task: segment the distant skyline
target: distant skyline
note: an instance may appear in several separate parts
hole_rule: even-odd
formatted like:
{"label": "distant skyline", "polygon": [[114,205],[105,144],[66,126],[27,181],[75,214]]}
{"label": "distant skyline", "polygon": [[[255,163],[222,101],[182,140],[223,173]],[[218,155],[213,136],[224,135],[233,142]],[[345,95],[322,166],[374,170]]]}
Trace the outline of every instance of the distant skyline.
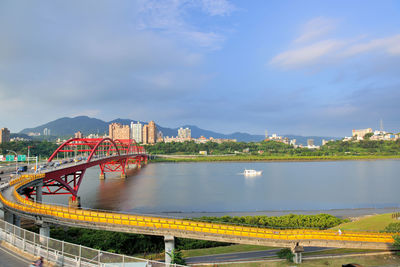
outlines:
{"label": "distant skyline", "polygon": [[159,1],[133,0],[59,1],[21,1],[5,0],[0,2],[0,108],[0,128],[7,127],[13,132],[40,125],[59,118],[85,115],[108,121],[119,118],[147,121],[154,120],[160,125],[173,128],[189,124],[221,133],[244,132],[263,135],[266,129],[269,133],[329,136],[350,136],[352,129],[368,128],[379,129],[381,118],[386,131],[400,132],[400,30],[400,1],[277,1],[179,0]]}

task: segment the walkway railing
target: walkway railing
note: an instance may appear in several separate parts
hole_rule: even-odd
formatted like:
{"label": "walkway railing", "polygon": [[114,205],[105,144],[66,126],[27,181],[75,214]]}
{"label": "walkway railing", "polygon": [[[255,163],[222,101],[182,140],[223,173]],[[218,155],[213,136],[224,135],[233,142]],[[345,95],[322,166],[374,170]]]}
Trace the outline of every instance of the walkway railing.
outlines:
{"label": "walkway railing", "polygon": [[57,264],[57,266],[74,266],[91,267],[96,266],[113,267],[144,266],[142,267],[149,266],[161,267],[168,266],[181,266],[183,265],[167,264],[160,262],[133,257],[120,254],[112,253],[62,241],[56,239],[45,237],[33,232],[21,228],[0,219],[0,240],[6,242],[20,250],[33,255],[32,260],[41,256],[46,260]]}
{"label": "walkway railing", "polygon": [[38,203],[24,198],[16,192],[16,189],[32,181],[40,178],[40,176],[26,175],[15,180],[11,183],[16,184],[14,188],[14,197],[19,202],[14,202],[6,199],[0,193],[0,199],[5,205],[18,210],[29,213],[46,215],[62,219],[72,220],[87,223],[95,223],[120,226],[129,227],[150,228],[155,230],[159,229],[197,233],[208,234],[212,234],[222,236],[235,236],[239,237],[284,240],[322,240],[345,241],[390,243],[394,242],[392,234],[386,233],[355,232],[347,231],[340,234],[336,231],[328,230],[320,230],[294,229],[280,230],[264,228],[239,226],[216,223],[202,222],[162,217],[134,215],[101,211],[71,208],[58,205],[46,204]]}

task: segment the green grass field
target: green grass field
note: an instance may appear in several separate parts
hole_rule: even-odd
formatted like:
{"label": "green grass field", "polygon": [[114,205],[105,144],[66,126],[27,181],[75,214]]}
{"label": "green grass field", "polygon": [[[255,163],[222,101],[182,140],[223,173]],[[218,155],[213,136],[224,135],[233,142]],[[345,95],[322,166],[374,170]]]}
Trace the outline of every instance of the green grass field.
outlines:
{"label": "green grass field", "polygon": [[339,229],[343,230],[356,231],[373,231],[375,232],[384,230],[385,227],[389,224],[395,222],[400,222],[400,221],[392,218],[392,214],[390,213],[386,213],[388,214],[384,214],[369,216],[367,216],[356,221],[345,223],[338,226],[332,228],[333,230],[337,230]]}

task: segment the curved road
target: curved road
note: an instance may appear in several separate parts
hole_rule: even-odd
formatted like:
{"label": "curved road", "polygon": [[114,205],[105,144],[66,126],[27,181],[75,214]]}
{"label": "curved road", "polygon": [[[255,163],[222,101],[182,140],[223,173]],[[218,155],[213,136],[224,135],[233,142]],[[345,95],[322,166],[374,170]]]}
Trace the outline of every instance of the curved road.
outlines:
{"label": "curved road", "polygon": [[0,267],[12,267],[10,266],[17,267],[24,267],[28,266],[34,259],[32,259],[32,261],[29,261],[24,258],[23,259],[21,255],[17,255],[15,252],[11,251],[4,247],[0,245]]}
{"label": "curved road", "polygon": [[[185,258],[187,264],[210,263],[224,262],[235,261],[255,259],[261,259],[267,257],[271,257],[276,256],[276,253],[282,249],[274,249],[272,250],[258,251],[242,252],[230,253],[214,255],[204,256],[193,257]],[[304,247],[305,252],[310,252],[325,251],[331,248],[311,247]]]}

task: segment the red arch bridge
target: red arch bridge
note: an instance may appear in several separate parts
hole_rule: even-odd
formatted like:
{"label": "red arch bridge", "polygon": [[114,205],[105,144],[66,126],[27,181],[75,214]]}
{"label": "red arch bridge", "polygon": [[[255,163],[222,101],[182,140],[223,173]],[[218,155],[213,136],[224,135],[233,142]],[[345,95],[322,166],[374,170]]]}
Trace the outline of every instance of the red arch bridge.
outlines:
{"label": "red arch bridge", "polygon": [[147,163],[147,155],[143,147],[137,145],[134,139],[119,139],[113,140],[109,138],[97,138],[93,139],[85,138],[73,138],[60,145],[54,152],[48,160],[47,167],[41,171],[45,173],[43,180],[43,184],[26,187],[22,193],[29,197],[36,194],[36,198],[46,195],[61,195],[71,194],[69,205],[74,206],[79,206],[78,190],[83,179],[86,169],[98,165],[101,171],[100,175],[100,179],[105,179],[105,172],[121,172],[121,178],[126,178],[126,170],[130,164],[134,164],[138,168]]}

